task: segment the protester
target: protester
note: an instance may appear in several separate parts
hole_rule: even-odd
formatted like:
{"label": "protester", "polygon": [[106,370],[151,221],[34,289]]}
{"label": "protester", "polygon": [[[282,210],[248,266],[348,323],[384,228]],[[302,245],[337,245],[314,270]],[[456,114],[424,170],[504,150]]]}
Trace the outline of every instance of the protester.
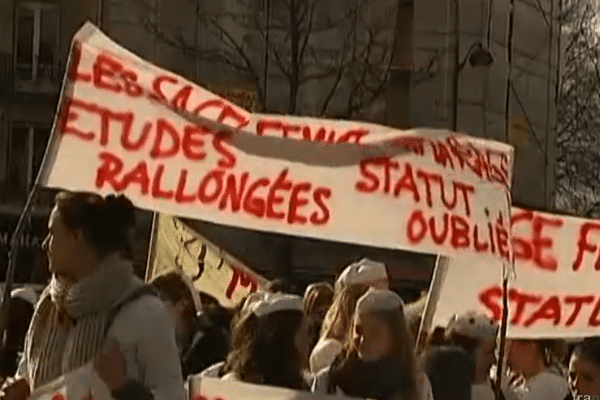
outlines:
{"label": "protester", "polygon": [[240,354],[244,352],[246,344],[252,340],[253,330],[252,320],[246,316],[251,313],[253,304],[267,296],[267,292],[258,291],[249,295],[238,305],[230,323],[229,346],[227,357],[222,361],[216,363],[202,371],[200,376],[216,378],[225,375],[225,365],[240,357]]}
{"label": "protester", "polygon": [[272,281],[267,285],[266,291],[272,293],[290,293],[291,291],[291,287],[289,283],[281,279],[276,279]]}
{"label": "protester", "polygon": [[275,293],[270,293],[253,303],[250,307],[250,312],[245,315],[240,323],[247,327],[244,343],[235,343],[240,347],[228,360],[222,370],[222,379],[233,379],[249,383],[260,384],[299,390],[309,390],[309,385],[303,372],[307,366],[309,349],[306,339],[308,328],[308,323],[303,314],[302,303],[302,298],[298,296]]}
{"label": "protester", "polygon": [[206,307],[203,313],[199,313],[194,298],[194,289],[192,285],[181,272],[175,271],[158,276],[152,281],[152,285],[158,292],[160,297],[165,303],[175,326],[177,341],[182,367],[183,377],[186,378],[190,375],[198,374],[208,367],[221,360],[227,355],[228,339],[226,331],[221,324],[217,323],[216,319],[222,319],[223,310],[219,306]]}
{"label": "protester", "polygon": [[381,400],[416,400],[420,398],[417,385],[417,371],[414,353],[414,343],[405,319],[403,303],[397,294],[388,290],[381,290],[370,288],[357,302],[351,338],[345,344],[343,351],[334,361],[330,367],[323,370],[316,376],[313,385],[313,392],[320,394],[343,394],[353,397]]}
{"label": "protester", "polygon": [[200,301],[203,306],[210,305],[218,305],[220,304],[218,300],[214,297],[206,293],[201,291],[202,292],[199,292]]}
{"label": "protester", "polygon": [[389,289],[389,278],[385,264],[367,259],[368,258],[364,258],[359,261],[348,266],[344,270],[337,279],[335,287],[336,292],[343,287],[360,284],[379,289]]}
{"label": "protester", "polygon": [[313,375],[329,366],[341,351],[350,331],[355,304],[359,297],[370,287],[388,289],[389,281],[386,268],[384,264],[364,258],[356,263],[351,264],[344,269],[336,281],[334,291],[334,298],[333,303],[326,315],[321,331],[321,336],[311,353],[310,362],[310,370]]}
{"label": "protester", "polygon": [[133,204],[123,196],[103,198],[94,194],[62,192],[58,195],[49,222],[50,233],[43,244],[48,253],[52,280],[41,296],[25,341],[25,351],[15,379],[3,388],[5,400],[24,400],[31,391],[93,361],[98,373],[104,380],[115,399],[140,399],[171,400],[183,398],[183,386],[174,330],[163,304],[133,273],[132,263],[124,258],[130,247],[135,220]]}
{"label": "protester", "polygon": [[[475,365],[475,371],[472,392],[472,396],[473,400],[495,400],[494,391],[490,377],[490,370],[495,363],[496,359],[495,354],[495,348],[498,331],[498,326],[496,322],[484,315],[473,312],[468,312],[459,316],[454,316],[450,322],[446,331],[447,340],[450,345],[457,346],[463,349],[473,358]],[[506,400],[514,399],[515,397],[510,388],[506,387],[503,391]]]}
{"label": "protester", "polygon": [[227,315],[227,311],[222,307],[218,305],[204,306],[202,312],[198,315],[197,322],[197,331],[188,350],[183,356],[183,371],[185,377],[198,374],[207,368],[224,359],[228,355],[229,341],[229,336],[228,331],[229,319]]}
{"label": "protester", "polygon": [[333,288],[328,282],[321,282],[309,285],[306,289],[303,300],[304,312],[310,323],[310,348],[312,349],[317,343],[319,339],[321,327],[325,318],[325,316],[333,301]]}
{"label": "protester", "polygon": [[358,300],[368,289],[367,285],[358,284],[343,287],[338,290],[332,304],[327,313],[322,326],[321,335],[310,356],[310,372],[314,375],[330,365],[342,350],[344,345],[350,338],[356,304]]}
{"label": "protester", "polygon": [[473,379],[476,374],[475,362],[470,354],[462,348],[455,346],[443,346],[434,348],[428,350],[425,356],[425,369],[432,387],[434,400],[470,400],[474,398],[472,393]]}
{"label": "protester", "polygon": [[191,289],[185,281],[182,273],[178,271],[174,271],[155,277],[150,285],[156,289],[159,297],[165,304],[175,328],[176,336],[179,352],[181,356],[189,349],[192,339],[195,333],[196,323],[196,316],[197,310],[192,296]]}
{"label": "protester", "polygon": [[574,398],[582,398],[588,395],[590,399],[600,395],[600,338],[596,338],[587,339],[576,345],[571,355],[569,366],[569,379]]}
{"label": "protester", "polygon": [[2,382],[8,377],[14,376],[17,371],[19,357],[23,350],[23,345],[34,311],[35,304],[37,303],[38,297],[33,288],[27,286],[12,291],[9,307],[9,320],[6,335],[5,345],[0,354],[0,382]]}
{"label": "protester", "polygon": [[328,282],[318,282],[310,285],[306,288],[303,299],[303,305],[306,315],[317,320],[323,320],[327,312],[333,301],[333,294],[334,296],[333,288]]}
{"label": "protester", "polygon": [[563,400],[570,395],[570,392],[566,377],[562,373],[560,365],[564,354],[564,344],[557,340],[511,340],[508,349],[508,365],[512,371],[522,377],[522,382],[514,385],[517,396],[522,400]]}
{"label": "protester", "polygon": [[[408,325],[411,332],[416,341],[418,341],[418,336],[421,323],[421,318],[426,306],[427,298],[427,292],[422,293],[419,299],[413,302],[406,305],[405,310]],[[426,335],[425,331],[423,334]]]}

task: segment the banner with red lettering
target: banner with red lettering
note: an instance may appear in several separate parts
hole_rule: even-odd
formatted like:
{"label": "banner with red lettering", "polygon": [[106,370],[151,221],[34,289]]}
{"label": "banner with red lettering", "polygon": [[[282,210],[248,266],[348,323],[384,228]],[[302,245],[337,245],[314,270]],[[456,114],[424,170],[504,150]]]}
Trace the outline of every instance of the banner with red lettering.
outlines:
{"label": "banner with red lettering", "polygon": [[509,221],[510,207],[509,195],[513,160],[513,147],[497,142],[469,137],[442,130],[421,129],[405,131],[359,122],[270,115],[251,114],[183,78],[154,66],[120,47],[89,23],[75,35],[58,116],[40,177],[43,186],[104,194],[122,191],[140,208],[236,227],[386,248],[398,248],[445,255],[475,254],[501,260],[510,259]]}
{"label": "banner with red lettering", "polygon": [[[550,338],[554,337],[573,338],[598,335],[600,325],[600,221],[596,221],[519,209],[512,207],[512,232],[516,275],[509,285],[509,317],[508,336],[518,338]],[[496,263],[474,257],[451,258],[434,319],[434,326],[444,326],[454,313],[462,313],[466,310],[478,310],[500,320],[502,304],[501,267]]]}
{"label": "banner with red lettering", "polygon": [[35,390],[27,400],[111,400],[112,398],[110,391],[106,385],[101,379],[90,364],[83,367],[68,374],[62,376],[56,380],[45,385]]}
{"label": "banner with red lettering", "polygon": [[188,276],[196,289],[215,297],[223,307],[234,307],[249,294],[266,285],[268,281],[221,249],[177,218],[159,213],[156,217],[154,224],[149,257],[148,270],[146,280],[173,270],[179,270]]}
{"label": "banner with red lettering", "polygon": [[273,400],[336,400],[350,400],[355,398],[339,395],[335,396],[327,395],[317,395],[307,391],[298,391],[290,389],[263,385],[250,384],[228,379],[224,380],[216,378],[201,378],[197,376],[189,378],[188,397],[189,400],[262,400],[266,399]]}

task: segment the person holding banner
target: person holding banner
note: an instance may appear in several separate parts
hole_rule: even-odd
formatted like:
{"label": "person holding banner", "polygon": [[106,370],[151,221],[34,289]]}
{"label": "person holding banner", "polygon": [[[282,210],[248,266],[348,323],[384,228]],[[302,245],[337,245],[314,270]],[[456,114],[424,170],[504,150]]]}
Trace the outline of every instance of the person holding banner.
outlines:
{"label": "person holding banner", "polygon": [[60,192],[56,198],[56,203],[49,220],[49,233],[43,245],[48,255],[52,280],[41,296],[37,306],[26,338],[24,355],[17,373],[17,378],[3,388],[5,400],[24,400],[30,392],[92,362],[95,368],[115,399],[137,399],[174,400],[183,398],[183,384],[177,350],[174,328],[160,299],[134,275],[132,262],[126,259],[131,243],[135,221],[133,204],[123,196],[108,196],[104,198],[96,194]]}
{"label": "person holding banner", "polygon": [[586,339],[575,346],[570,359],[569,368],[569,379],[574,398],[596,399],[600,397],[600,338],[595,337]]}
{"label": "person holding banner", "polygon": [[564,343],[559,340],[526,340],[516,339],[509,342],[508,349],[508,365],[512,372],[520,376],[522,380],[515,387],[515,392],[520,400],[561,400],[570,399],[570,390],[566,379],[563,375],[560,364],[564,355]]}
{"label": "person holding banner", "polygon": [[[475,363],[475,369],[474,380],[472,390],[472,400],[494,400],[495,398],[493,387],[490,378],[490,371],[496,360],[495,353],[495,345],[499,327],[495,321],[489,318],[484,315],[473,312],[467,312],[467,313],[453,317],[449,323],[446,332],[446,340],[449,344],[463,349],[472,357]],[[515,395],[508,386],[502,389],[506,400],[516,400]]]}
{"label": "person holding banner", "polygon": [[380,400],[420,400],[417,369],[414,351],[414,342],[405,319],[403,302],[397,294],[388,290],[381,290],[370,288],[357,302],[351,338],[346,342],[343,350],[330,367],[323,370],[315,378],[312,389],[316,394],[336,394],[341,392],[347,396]]}

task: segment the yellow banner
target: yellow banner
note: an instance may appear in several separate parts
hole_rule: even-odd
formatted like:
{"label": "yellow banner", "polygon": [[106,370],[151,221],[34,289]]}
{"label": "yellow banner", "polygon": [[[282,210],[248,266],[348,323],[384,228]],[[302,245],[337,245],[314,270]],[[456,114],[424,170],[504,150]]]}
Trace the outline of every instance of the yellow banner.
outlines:
{"label": "yellow banner", "polygon": [[266,285],[267,281],[229,254],[221,249],[177,218],[172,216],[157,213],[154,223],[146,280],[150,281],[154,277],[175,270],[180,270],[188,276],[197,290],[208,294],[214,297],[225,307],[234,307],[249,294]]}

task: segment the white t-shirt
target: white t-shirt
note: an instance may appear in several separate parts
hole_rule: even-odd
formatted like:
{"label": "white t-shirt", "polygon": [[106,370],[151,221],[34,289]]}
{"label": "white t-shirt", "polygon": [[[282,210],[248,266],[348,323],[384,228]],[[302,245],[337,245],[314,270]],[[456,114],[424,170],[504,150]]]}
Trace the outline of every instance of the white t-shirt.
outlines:
{"label": "white t-shirt", "polygon": [[[489,382],[472,385],[472,400],[495,400],[495,395],[491,385]],[[503,393],[506,400],[519,400],[519,399],[512,389],[509,387],[503,387]]]}
{"label": "white t-shirt", "polygon": [[310,367],[310,371],[313,375],[317,375],[321,371],[331,365],[337,356],[341,353],[343,346],[341,343],[334,339],[325,339],[321,338],[315,346],[311,354],[309,362]]}
{"label": "white t-shirt", "polygon": [[515,389],[515,392],[519,400],[564,400],[570,391],[568,384],[566,379],[557,373],[553,372],[549,370],[545,370],[531,379],[523,385]]}

